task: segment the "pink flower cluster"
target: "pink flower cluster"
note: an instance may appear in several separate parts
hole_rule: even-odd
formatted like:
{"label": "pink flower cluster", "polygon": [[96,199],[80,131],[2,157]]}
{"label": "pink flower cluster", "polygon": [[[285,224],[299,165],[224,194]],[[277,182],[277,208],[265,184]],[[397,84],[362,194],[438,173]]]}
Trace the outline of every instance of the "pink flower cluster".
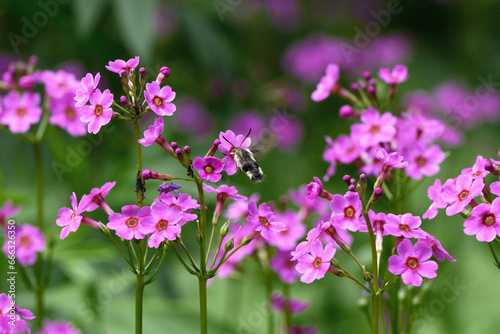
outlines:
{"label": "pink flower cluster", "polygon": [[[500,181],[493,182],[488,185],[485,180],[486,176],[491,174],[497,177],[500,175],[500,161],[490,159],[489,161],[481,156],[478,156],[474,165],[470,168],[463,169],[460,175],[455,178],[449,179],[442,184],[438,178],[428,190],[428,196],[433,202],[423,216],[424,218],[433,219],[438,214],[438,209],[442,209],[446,208],[446,214],[449,216],[460,214],[467,218],[464,223],[464,233],[468,235],[475,235],[478,241],[490,242],[500,235],[500,197],[493,198],[493,195],[500,196]],[[480,198],[482,203],[478,204],[476,200]]]}
{"label": "pink flower cluster", "polygon": [[22,309],[18,306],[12,298],[4,293],[0,293],[0,333],[32,333],[25,320],[30,320],[35,318],[32,312],[26,309]]}
{"label": "pink flower cluster", "polygon": [[[355,123],[351,126],[349,135],[341,135],[334,140],[326,136],[327,145],[323,154],[323,159],[330,164],[324,179],[328,180],[335,172],[337,163],[348,164],[356,164],[365,175],[378,175],[382,170],[383,165],[387,165],[391,154],[402,158],[401,163],[397,168],[404,168],[407,175],[414,179],[419,180],[424,176],[433,176],[439,171],[441,162],[445,159],[445,154],[435,142],[442,138],[445,128],[444,123],[437,119],[428,118],[416,112],[402,112],[399,118],[389,112],[385,112],[378,109],[378,105],[383,104],[377,98],[378,87],[369,72],[365,73],[365,79],[351,85],[352,93],[340,86],[338,66],[331,63],[327,68],[327,73],[321,80],[316,89],[312,94],[312,100],[317,101],[325,99],[331,94],[336,94],[358,105],[364,105],[358,111],[349,105],[343,106],[340,111],[342,117],[359,118],[359,122]],[[380,69],[379,76],[389,87],[390,95],[390,100],[398,84],[407,80],[408,76],[406,67],[402,65],[396,65],[392,70],[385,68]],[[372,106],[362,104],[361,100],[361,92],[371,100]],[[379,154],[381,148],[385,153]]]}

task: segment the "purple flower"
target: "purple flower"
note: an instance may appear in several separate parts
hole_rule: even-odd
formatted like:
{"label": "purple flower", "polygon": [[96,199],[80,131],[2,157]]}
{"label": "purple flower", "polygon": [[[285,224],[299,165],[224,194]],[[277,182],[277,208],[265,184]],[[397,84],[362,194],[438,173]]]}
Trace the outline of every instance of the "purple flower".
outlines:
{"label": "purple flower", "polygon": [[165,193],[163,191],[155,201],[166,203],[170,206],[179,208],[181,212],[182,216],[176,225],[182,226],[188,222],[196,219],[198,215],[190,213],[194,209],[199,209],[200,207],[197,201],[187,194],[182,194],[178,196],[175,195],[171,192]]}
{"label": "purple flower", "polygon": [[42,109],[40,105],[41,96],[37,93],[32,93],[28,92],[20,93],[16,91],[10,91],[3,99],[4,110],[0,114],[0,123],[9,127],[9,131],[13,133],[23,133],[29,130],[30,126],[38,122],[42,114]]}
{"label": "purple flower", "polygon": [[75,92],[79,86],[79,82],[75,77],[73,73],[67,72],[64,70],[59,70],[55,72],[47,70],[39,74],[39,80],[45,84],[45,90],[47,95],[54,99],[58,99],[69,93],[74,96]]}
{"label": "purple flower", "polygon": [[113,62],[109,61],[108,65],[105,66],[106,69],[112,72],[119,73],[119,74],[124,71],[129,75],[138,65],[139,61],[139,56],[135,56],[137,57],[129,59],[125,62],[124,60],[118,59]]}
{"label": "purple flower", "polygon": [[149,126],[148,130],[144,131],[144,138],[138,140],[139,143],[144,146],[149,146],[157,140],[158,138],[162,133],[164,129],[164,121],[162,117],[159,117],[154,120],[154,124]]}
{"label": "purple flower", "polygon": [[57,99],[51,99],[49,109],[51,113],[49,120],[49,123],[56,125],[67,131],[71,135],[75,137],[78,136],[82,136],[87,133],[86,128],[86,124],[80,120],[82,115],[80,107],[75,107],[72,93],[68,93]]}
{"label": "purple flower", "polygon": [[399,237],[401,236],[407,238],[424,238],[427,233],[420,229],[419,228],[421,224],[421,218],[417,216],[413,216],[410,212],[403,215],[388,214],[386,219],[386,223],[384,226],[384,231],[391,235]]}
{"label": "purple flower", "polygon": [[296,278],[301,275],[295,270],[296,261],[292,261],[292,256],[289,251],[283,251],[278,249],[274,256],[270,260],[270,265],[273,270],[277,273],[281,281],[288,284],[293,284],[296,282]]}
{"label": "purple flower", "polygon": [[[266,129],[266,122],[262,115],[260,115],[256,110],[252,110],[240,112],[232,118],[230,124],[230,128],[234,130],[235,133],[247,133],[251,128],[251,134],[248,136],[254,140],[262,136],[262,130]],[[280,125],[276,125],[277,127]]]}
{"label": "purple flower", "polygon": [[331,243],[328,243],[324,249],[321,241],[315,240],[311,245],[308,253],[302,255],[298,258],[298,262],[296,266],[297,271],[302,274],[300,281],[306,283],[310,283],[316,279],[322,279],[330,267],[330,262],[334,257],[336,250]]}
{"label": "purple flower", "polygon": [[75,193],[73,192],[71,198],[71,203],[72,209],[68,208],[61,208],[58,213],[59,217],[56,221],[56,224],[61,227],[63,227],[60,234],[60,239],[66,238],[70,232],[74,232],[78,230],[83,218],[82,213],[86,211],[90,204],[90,200],[87,196],[83,196],[80,202],[81,203],[77,203],[77,198]]}
{"label": "purple flower", "polygon": [[9,200],[4,203],[4,204],[0,209],[0,226],[5,227],[7,218],[8,218],[15,215],[20,211],[20,207],[18,206],[13,206],[12,202]]}
{"label": "purple flower", "polygon": [[[223,206],[228,197],[229,198],[234,200],[247,201],[247,196],[239,195],[237,194],[238,190],[233,186],[221,185],[216,189],[204,183],[203,185],[203,189],[208,192],[215,193],[217,194],[217,200],[214,212],[214,218],[218,220],[222,211]],[[245,204],[245,207],[247,207],[246,201]]]}
{"label": "purple flower", "polygon": [[358,123],[351,126],[351,138],[355,138],[358,140],[361,147],[365,148],[383,143],[390,142],[396,134],[396,128],[397,118],[389,112],[387,112],[381,115],[375,108],[369,108],[362,113],[360,117],[362,123]]}
{"label": "purple flower", "polygon": [[382,68],[380,69],[378,74],[380,78],[388,84],[394,84],[401,83],[407,80],[408,78],[408,71],[406,66],[402,65],[398,64],[400,65],[395,65],[392,71],[388,68]]}
{"label": "purple flower", "polygon": [[483,203],[479,204],[471,210],[471,216],[466,219],[464,223],[464,233],[468,235],[476,235],[476,239],[479,241],[492,242],[500,233],[500,197],[497,197],[491,204]]}
{"label": "purple flower", "polygon": [[93,188],[89,195],[85,195],[82,197],[82,201],[85,199],[89,201],[88,205],[85,211],[89,212],[93,211],[99,207],[101,207],[108,215],[113,213],[112,209],[109,206],[105,201],[103,197],[107,196],[116,183],[115,181],[113,182],[108,182],[104,184],[101,188]]}
{"label": "purple flower", "polygon": [[286,212],[276,214],[277,216],[277,220],[284,222],[286,227],[283,231],[277,232],[277,239],[269,240],[269,244],[275,246],[280,250],[287,251],[293,250],[296,246],[298,241],[304,237],[306,233],[306,228],[304,224],[301,220],[298,213],[290,210],[284,211]]}
{"label": "purple flower", "polygon": [[[309,303],[291,299],[289,299],[288,301],[287,299],[289,310],[292,314],[297,313],[299,313],[306,309],[309,305]],[[273,310],[278,311],[283,311],[285,308],[285,301],[286,301],[280,293],[273,293],[271,297],[271,301]]]}
{"label": "purple flower", "polygon": [[181,227],[178,223],[182,217],[182,213],[177,206],[171,206],[164,202],[154,202],[151,207],[151,215],[144,217],[139,228],[140,232],[145,235],[151,235],[148,241],[148,246],[152,248],[158,248],[161,242],[165,240],[174,241],[181,234]]}
{"label": "purple flower", "polygon": [[3,292],[0,296],[0,332],[5,333],[30,333],[30,329],[27,325],[25,319],[29,320],[35,318],[32,312],[26,309],[22,309],[17,306],[12,298],[8,296]]}
{"label": "purple flower", "polygon": [[326,74],[322,77],[320,81],[317,85],[316,89],[311,95],[311,99],[316,102],[322,101],[328,97],[336,88],[340,75],[339,66],[336,64],[329,64],[326,68]]}
{"label": "purple flower", "polygon": [[382,148],[378,148],[377,151],[377,158],[382,161],[383,165],[389,166],[393,168],[404,168],[408,165],[408,161],[403,161],[403,156],[399,155],[398,152],[393,152],[389,153],[388,154],[386,150]]}
{"label": "purple flower", "polygon": [[155,81],[154,82],[146,84],[146,89],[144,92],[144,97],[153,112],[160,116],[172,116],[176,110],[176,106],[170,102],[175,98],[176,94],[169,85],[165,86],[160,89],[160,85]]}
{"label": "purple flower", "polygon": [[449,204],[451,205],[446,208],[446,215],[451,216],[463,211],[468,204],[476,197],[480,195],[484,184],[482,179],[478,179],[474,180],[471,175],[464,174],[466,175],[460,174],[456,179],[455,183],[443,187],[442,191],[441,198]]}
{"label": "purple flower", "polygon": [[329,221],[325,222],[321,221],[316,227],[310,230],[307,234],[306,240],[298,244],[295,250],[291,252],[292,257],[291,261],[295,261],[301,256],[309,252],[312,245],[323,233],[328,228],[333,224]]}
{"label": "purple flower", "polygon": [[234,155],[236,147],[249,148],[251,144],[251,138],[245,138],[245,135],[240,134],[236,136],[233,131],[229,130],[225,132],[220,132],[219,139],[221,142],[218,148],[225,156],[223,159],[224,167],[224,171],[229,175],[235,174],[238,169],[238,167],[234,159]]}
{"label": "purple flower", "polygon": [[455,179],[448,179],[443,186],[440,180],[436,179],[433,185],[428,188],[428,198],[434,202],[431,205],[422,217],[425,219],[433,219],[437,214],[439,209],[447,207],[448,203],[442,199],[441,195],[443,187],[453,184],[455,181]]}
{"label": "purple flower", "polygon": [[422,282],[422,276],[430,279],[437,276],[436,271],[438,267],[437,263],[435,261],[429,260],[432,254],[432,249],[427,245],[425,241],[418,241],[414,247],[409,239],[405,239],[398,245],[397,249],[398,255],[392,255],[389,259],[389,265],[388,269],[393,275],[401,275],[403,283],[409,285],[420,286]]}
{"label": "purple flower", "polygon": [[88,123],[88,132],[91,133],[97,134],[102,126],[110,122],[113,115],[113,111],[110,107],[113,102],[113,94],[111,94],[109,88],[102,92],[97,88],[94,93],[91,95],[89,100],[91,105],[87,105],[83,106],[81,110],[82,112],[81,121]]}
{"label": "purple flower", "polygon": [[39,334],[81,334],[81,331],[75,328],[72,323],[68,322],[60,321],[56,321],[52,322],[46,319],[44,319],[42,328],[36,333]]}
{"label": "purple flower", "polygon": [[349,191],[345,196],[335,194],[330,202],[330,209],[332,210],[331,221],[337,223],[341,228],[345,229],[349,229],[351,231],[358,231],[362,225],[362,223],[364,220],[361,215],[362,211],[362,204],[358,193]]}
{"label": "purple flower", "polygon": [[[26,224],[27,225],[15,225],[15,252],[17,260],[21,266],[32,265],[36,262],[38,253],[43,251],[45,246],[45,239],[42,233],[38,227]],[[7,240],[3,246],[2,250],[8,257],[9,253],[9,245]]]}
{"label": "purple flower", "polygon": [[198,171],[200,178],[207,181],[216,182],[220,180],[222,176],[221,173],[224,168],[224,163],[219,159],[211,156],[207,156],[203,158],[199,157],[196,157],[193,163],[193,167]]}
{"label": "purple flower", "polygon": [[314,182],[309,183],[306,187],[307,191],[307,193],[306,197],[309,199],[314,199],[318,197],[321,193],[323,190],[323,185],[320,179],[316,177],[313,177],[314,181]]}
{"label": "purple flower", "polygon": [[255,231],[260,233],[265,239],[269,241],[277,239],[277,233],[286,229],[286,224],[281,222],[277,221],[276,217],[266,203],[261,203],[258,208],[255,202],[250,202],[248,205],[248,210],[249,214],[246,219],[252,226]]}
{"label": "purple flower", "polygon": [[428,246],[432,248],[432,251],[434,256],[439,262],[443,261],[445,257],[454,262],[456,261],[441,245],[439,241],[433,236],[429,234],[426,234],[425,238],[419,240],[426,242]]}
{"label": "purple flower", "polygon": [[463,170],[462,170],[461,174],[470,174],[473,178],[474,179],[483,178],[490,173],[489,171],[485,170],[485,166],[490,162],[482,156],[478,156],[472,168],[467,168]]}
{"label": "purple flower", "polygon": [[332,149],[335,153],[336,159],[340,162],[344,164],[349,164],[358,159],[363,151],[359,145],[358,141],[346,135],[339,135],[332,145]]}
{"label": "purple flower", "polygon": [[433,145],[424,149],[424,148],[417,145],[412,148],[408,150],[407,159],[408,165],[405,169],[406,174],[410,177],[417,180],[421,179],[423,175],[427,176],[431,176],[437,174],[440,169],[440,164],[444,159],[446,155],[445,154],[438,145]]}
{"label": "purple flower", "polygon": [[147,206],[140,208],[136,205],[127,205],[122,208],[122,213],[114,213],[109,216],[109,221],[107,225],[108,228],[116,231],[116,235],[120,237],[128,240],[135,239],[142,239],[146,236],[140,231],[140,227],[145,217],[147,217],[151,214],[151,210]]}
{"label": "purple flower", "polygon": [[76,102],[74,105],[77,107],[81,107],[87,103],[90,97],[97,87],[100,80],[100,73],[96,73],[95,79],[90,72],[85,77],[81,79],[80,84],[81,87],[76,90],[74,98]]}

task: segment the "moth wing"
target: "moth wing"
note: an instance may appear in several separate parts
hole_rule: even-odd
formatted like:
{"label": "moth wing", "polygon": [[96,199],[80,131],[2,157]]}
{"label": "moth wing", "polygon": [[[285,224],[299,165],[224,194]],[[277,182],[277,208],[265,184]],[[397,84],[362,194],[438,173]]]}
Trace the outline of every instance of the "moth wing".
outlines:
{"label": "moth wing", "polygon": [[277,144],[278,140],[276,134],[272,132],[268,132],[270,133],[265,133],[251,149],[251,152],[259,155],[264,154],[272,150]]}

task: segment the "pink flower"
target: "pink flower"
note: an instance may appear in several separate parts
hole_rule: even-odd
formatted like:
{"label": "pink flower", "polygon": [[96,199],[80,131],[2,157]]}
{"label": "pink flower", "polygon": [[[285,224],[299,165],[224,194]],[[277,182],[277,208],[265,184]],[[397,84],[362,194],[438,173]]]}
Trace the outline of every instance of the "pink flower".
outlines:
{"label": "pink flower", "polygon": [[331,221],[337,223],[341,228],[345,229],[349,229],[351,231],[358,231],[362,225],[364,220],[361,215],[362,211],[362,204],[358,193],[349,191],[345,196],[335,194],[330,202],[330,209],[332,210]]}
{"label": "pink flower", "polygon": [[270,265],[273,270],[277,273],[281,281],[288,284],[293,284],[296,282],[296,278],[301,275],[295,270],[296,261],[292,261],[292,256],[289,251],[283,251],[278,249],[274,256],[270,260]]}
{"label": "pink flower", "polygon": [[57,321],[52,322],[46,319],[44,319],[42,328],[36,333],[39,334],[81,334],[81,331],[75,328],[72,323],[69,322]]}
{"label": "pink flower", "polygon": [[408,78],[408,71],[406,66],[402,65],[395,65],[392,71],[391,72],[389,68],[382,68],[380,69],[378,74],[380,78],[388,84],[394,84],[401,83],[407,80]]}
{"label": "pink flower", "polygon": [[433,219],[437,214],[439,209],[446,208],[449,204],[443,200],[441,196],[443,188],[452,184],[455,182],[455,179],[448,179],[443,186],[440,180],[436,179],[433,185],[428,188],[428,198],[434,202],[431,205],[422,217],[425,219]]}
{"label": "pink flower", "polygon": [[258,208],[255,202],[250,202],[248,205],[249,214],[246,219],[252,226],[255,231],[260,233],[265,239],[269,241],[277,239],[277,233],[286,229],[286,225],[284,223],[276,221],[276,217],[266,203],[261,203]]}
{"label": "pink flower", "polygon": [[419,228],[421,224],[421,218],[417,216],[413,216],[411,213],[407,213],[403,215],[388,214],[386,219],[386,223],[384,226],[384,230],[387,234],[399,237],[401,236],[407,238],[424,238],[427,233],[420,229]]}
{"label": "pink flower", "polygon": [[328,97],[333,91],[336,87],[340,76],[339,66],[336,64],[329,64],[326,69],[326,74],[322,77],[320,81],[317,85],[316,89],[311,95],[311,99],[316,102],[322,101]]}
{"label": "pink flower", "polygon": [[233,131],[229,130],[225,132],[220,132],[219,139],[221,142],[218,148],[225,156],[223,160],[224,166],[224,171],[229,175],[235,174],[238,169],[238,167],[234,159],[234,155],[236,147],[249,148],[251,144],[251,140],[248,136],[246,139],[244,134],[235,135]]}
{"label": "pink flower", "polygon": [[181,232],[181,227],[178,223],[181,219],[183,215],[178,206],[171,206],[164,202],[154,202],[151,207],[151,214],[143,219],[142,223],[139,227],[139,231],[145,235],[151,235],[148,241],[148,246],[152,248],[158,248],[161,242],[165,240],[174,241]]}
{"label": "pink flower", "polygon": [[124,60],[118,59],[113,62],[109,61],[108,65],[105,66],[105,68],[112,72],[119,73],[124,72],[122,71],[126,72],[128,76],[138,65],[139,61],[139,56],[135,56],[137,57],[130,59],[125,62]]}
{"label": "pink flower", "polygon": [[122,208],[122,213],[114,213],[109,216],[109,222],[107,225],[108,228],[116,231],[116,235],[120,237],[128,240],[135,239],[142,239],[146,236],[140,231],[140,227],[145,217],[147,217],[151,214],[151,210],[147,206],[140,208],[136,205],[127,205]]}
{"label": "pink flower", "polygon": [[0,123],[9,127],[9,131],[13,133],[23,133],[29,130],[30,126],[38,122],[42,114],[42,109],[40,105],[41,96],[37,93],[24,92],[22,94],[16,91],[10,91],[3,99],[4,110],[0,114]]}
{"label": "pink flower", "polygon": [[[292,314],[299,313],[306,309],[309,305],[309,303],[291,299],[289,299],[288,301],[287,299],[289,310]],[[271,297],[272,308],[276,311],[283,311],[285,308],[285,301],[286,301],[280,293],[273,293]]]}
{"label": "pink flower", "polygon": [[68,208],[61,208],[58,213],[59,217],[56,221],[56,224],[61,227],[63,227],[60,234],[60,239],[66,238],[70,232],[74,232],[77,231],[84,217],[82,213],[86,211],[90,204],[90,200],[87,196],[83,196],[80,202],[81,203],[77,203],[77,198],[75,193],[73,192],[71,198],[71,203],[72,209]]}
{"label": "pink flower", "polygon": [[154,124],[149,126],[148,130],[144,131],[144,138],[138,140],[138,142],[142,145],[146,147],[149,146],[157,140],[161,135],[164,129],[164,121],[162,117],[159,117],[154,120]]}
{"label": "pink flower", "polygon": [[432,254],[432,249],[423,241],[418,241],[414,247],[409,239],[405,239],[398,245],[397,249],[398,255],[392,255],[389,259],[389,265],[388,270],[395,275],[401,275],[404,284],[418,286],[420,286],[422,282],[422,276],[430,279],[437,276],[436,271],[438,267],[437,263],[435,261],[429,260]]}
{"label": "pink flower", "polygon": [[207,156],[203,158],[199,157],[195,157],[193,164],[194,169],[198,171],[200,178],[207,181],[216,182],[220,180],[222,176],[221,173],[224,167],[222,160],[211,156]]}
{"label": "pink flower", "polygon": [[427,233],[424,239],[418,239],[425,242],[426,242],[428,246],[432,248],[433,255],[439,262],[443,261],[445,257],[454,262],[456,261],[441,245],[439,241],[433,236]]}
{"label": "pink flower", "polygon": [[16,302],[4,293],[0,294],[0,332],[5,333],[30,333],[30,329],[27,325],[25,319],[29,320],[35,318],[32,312],[26,309],[22,309],[14,303]]}
{"label": "pink flower", "polygon": [[403,161],[403,156],[399,155],[398,152],[393,152],[389,153],[388,154],[386,150],[382,148],[378,148],[376,152],[377,152],[376,155],[379,160],[382,161],[383,165],[392,167],[393,168],[403,168],[409,165],[407,161]]}
{"label": "pink flower", "polygon": [[81,110],[82,112],[81,121],[88,123],[88,132],[91,133],[97,134],[102,126],[110,122],[113,115],[113,111],[110,107],[113,102],[113,94],[111,94],[109,88],[102,92],[97,88],[94,93],[90,97],[90,106],[88,105],[83,106]]}
{"label": "pink flower", "polygon": [[471,210],[471,216],[466,219],[464,223],[464,233],[468,235],[476,235],[476,239],[479,241],[492,242],[500,233],[500,197],[496,197],[491,204],[483,203],[479,204]]}
{"label": "pink flower", "polygon": [[333,224],[329,221],[325,222],[321,221],[316,227],[310,230],[307,234],[306,240],[298,244],[295,250],[291,252],[292,257],[291,261],[295,261],[301,256],[309,252],[314,242],[319,239],[319,238],[327,228],[328,228]]}
{"label": "pink flower", "polygon": [[485,170],[485,166],[490,163],[489,162],[489,161],[481,156],[478,156],[472,168],[467,168],[463,170],[462,170],[461,174],[469,174],[474,178],[472,179],[483,178],[491,172]]}
{"label": "pink flower", "polygon": [[312,243],[308,253],[302,255],[298,258],[298,262],[296,266],[297,271],[302,274],[300,281],[306,283],[310,283],[316,279],[322,279],[330,267],[330,262],[334,257],[336,250],[331,243],[328,243],[324,249],[323,248],[321,241],[317,240]]}
{"label": "pink flower", "polygon": [[116,183],[117,182],[107,182],[100,188],[93,188],[89,195],[84,195],[82,198],[83,201],[84,197],[89,201],[89,203],[85,211],[89,212],[93,211],[99,207],[100,207],[109,215],[113,213],[113,211],[105,201],[103,197],[107,196]]}
{"label": "pink flower", "polygon": [[332,148],[335,153],[336,159],[340,162],[344,164],[349,164],[358,159],[363,151],[359,145],[358,141],[353,139],[349,136],[345,135],[339,135],[332,145]]}
{"label": "pink flower", "polygon": [[51,114],[49,119],[49,123],[56,125],[65,130],[71,135],[75,137],[78,136],[82,136],[87,133],[86,128],[86,124],[80,120],[81,116],[81,108],[75,106],[73,99],[73,95],[71,93],[67,93],[60,98],[51,100],[49,108]]}
{"label": "pink flower", "polygon": [[[15,252],[17,260],[21,266],[32,265],[37,261],[37,254],[43,251],[45,246],[45,239],[39,228],[31,225],[25,224],[27,225],[15,225]],[[7,240],[3,246],[2,250],[8,257],[9,253],[9,245]]]}
{"label": "pink flower", "polygon": [[0,209],[0,226],[4,227],[6,224],[6,219],[10,217],[15,215],[20,211],[20,207],[18,206],[13,206],[12,202],[9,200],[4,203],[4,204]]}
{"label": "pink flower", "polygon": [[[208,192],[215,193],[217,194],[217,200],[214,212],[214,218],[218,220],[222,211],[223,206],[228,197],[229,198],[234,200],[247,201],[247,196],[239,195],[237,194],[238,190],[233,186],[221,185],[216,189],[204,183],[203,185],[203,189]],[[247,207],[246,201],[245,205]]]}
{"label": "pink flower", "polygon": [[177,93],[173,92],[170,86],[165,86],[160,89],[160,85],[155,81],[154,82],[146,84],[146,89],[144,92],[144,96],[149,106],[153,112],[160,116],[171,116],[176,110],[176,106],[171,102],[175,97]]}
{"label": "pink flower", "polygon": [[302,221],[301,221],[298,213],[290,210],[285,211],[281,213],[281,212],[276,214],[278,221],[284,222],[286,228],[280,232],[276,232],[277,238],[272,240],[269,240],[269,244],[277,247],[279,250],[288,251],[295,249],[297,242],[305,236],[306,232],[306,227]]}
{"label": "pink flower", "polygon": [[408,165],[405,169],[406,174],[410,177],[414,179],[419,180],[424,176],[430,176],[434,175],[438,173],[440,169],[440,164],[444,159],[446,155],[437,144],[426,148],[416,145],[412,149],[408,149],[408,154],[406,155],[408,163]]}
{"label": "pink flower", "polygon": [[50,96],[53,99],[58,99],[69,93],[69,94],[74,95],[79,85],[78,81],[75,77],[73,73],[67,72],[64,70],[59,70],[55,72],[47,70],[40,73],[39,77],[41,82],[45,83],[45,88],[46,94]]}
{"label": "pink flower", "polygon": [[198,215],[190,213],[194,209],[199,209],[200,207],[197,201],[187,194],[181,194],[176,196],[173,192],[162,192],[159,196],[155,201],[158,201],[166,203],[172,207],[178,207],[182,214],[182,217],[177,224],[180,226],[182,226],[188,222],[196,219]]}
{"label": "pink flower", "polygon": [[75,106],[77,107],[81,107],[87,103],[90,97],[97,87],[100,80],[100,73],[96,74],[94,79],[91,73],[87,73],[85,77],[81,79],[80,84],[81,87],[77,89],[75,93],[74,100],[76,101]]}
{"label": "pink flower", "polygon": [[369,108],[362,113],[360,117],[361,123],[354,124],[351,128],[351,138],[356,138],[362,148],[366,148],[377,145],[380,143],[386,143],[392,141],[396,133],[396,128],[397,118],[389,112],[387,112],[381,115],[375,108]]}
{"label": "pink flower", "polygon": [[476,197],[480,195],[484,184],[482,179],[478,179],[474,180],[471,175],[461,174],[456,179],[455,183],[443,187],[441,197],[445,201],[451,205],[446,208],[446,214],[449,216],[462,212],[469,203]]}

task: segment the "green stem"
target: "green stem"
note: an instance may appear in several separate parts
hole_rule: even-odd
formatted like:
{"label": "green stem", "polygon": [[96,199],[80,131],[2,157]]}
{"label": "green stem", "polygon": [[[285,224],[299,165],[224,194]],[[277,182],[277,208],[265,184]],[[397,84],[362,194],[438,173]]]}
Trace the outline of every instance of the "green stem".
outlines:
{"label": "green stem", "polygon": [[206,334],[208,333],[207,324],[207,280],[206,275],[200,275],[198,276],[199,282],[199,290],[200,312],[200,333],[202,334]]}
{"label": "green stem", "polygon": [[274,321],[273,312],[271,308],[271,304],[272,288],[272,280],[268,268],[264,268],[265,274],[264,272],[265,280],[266,300],[267,322],[268,328],[267,333],[269,334],[273,334],[274,332]]}
{"label": "green stem", "polygon": [[370,221],[367,211],[364,211],[363,215],[365,219],[368,230],[370,241],[372,256],[373,280],[372,308],[372,334],[377,334],[378,332],[379,323],[380,301],[379,287],[378,276],[378,270],[377,255],[375,241],[375,236]]}
{"label": "green stem", "polygon": [[138,334],[142,334],[142,320],[143,308],[143,304],[144,280],[144,275],[140,273],[136,275],[136,289],[135,312],[135,333]]}
{"label": "green stem", "polygon": [[291,324],[291,320],[290,299],[290,288],[289,284],[285,283],[283,283],[283,296],[284,304],[283,315],[284,321],[283,319],[284,325],[284,330],[285,334],[290,332]]}
{"label": "green stem", "polygon": [[137,141],[141,138],[139,120],[140,119],[136,118],[134,120],[135,135],[136,139],[135,141],[137,154],[137,172],[136,187],[138,203],[138,206],[141,207],[143,206],[144,190],[141,186],[145,183],[142,177],[142,145]]}
{"label": "green stem", "polygon": [[500,270],[500,263],[497,257],[492,245],[491,246],[491,242],[488,242],[488,245],[495,262],[495,264]]}

